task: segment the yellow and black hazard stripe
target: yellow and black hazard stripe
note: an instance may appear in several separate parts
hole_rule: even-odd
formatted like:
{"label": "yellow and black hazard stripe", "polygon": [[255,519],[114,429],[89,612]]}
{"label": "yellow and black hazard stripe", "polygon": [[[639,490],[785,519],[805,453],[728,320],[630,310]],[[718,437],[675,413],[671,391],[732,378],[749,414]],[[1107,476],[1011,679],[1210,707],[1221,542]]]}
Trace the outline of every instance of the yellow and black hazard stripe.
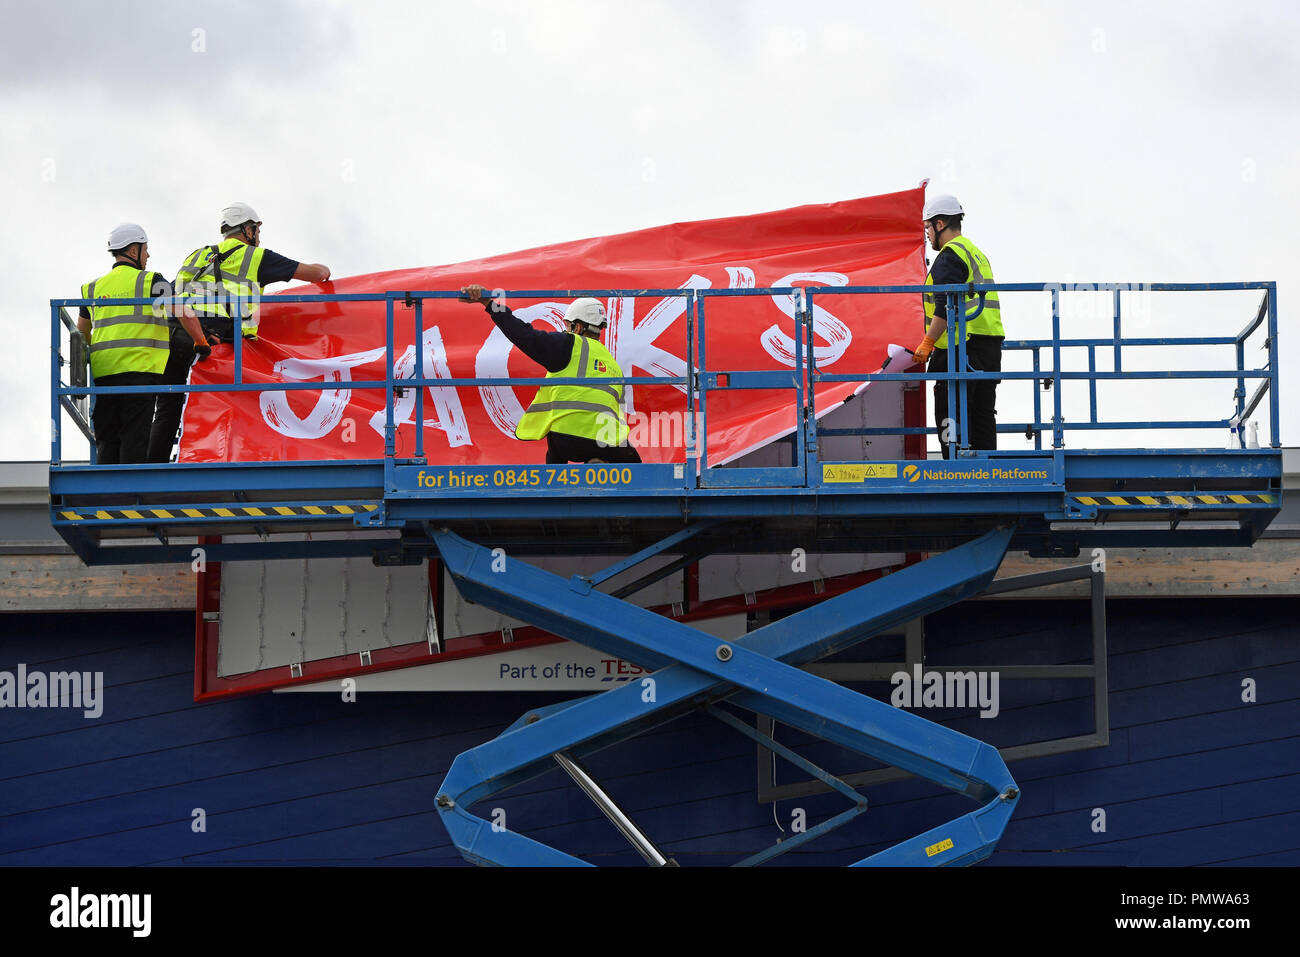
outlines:
{"label": "yellow and black hazard stripe", "polygon": [[56,509],[56,515],[61,519],[72,522],[103,522],[129,520],[156,520],[169,521],[227,519],[244,519],[271,520],[293,518],[326,518],[349,517],[376,511],[379,506],[374,503],[319,503],[295,505],[258,505],[234,504],[219,506],[185,507],[168,506],[164,507],[140,506],[132,508],[99,508],[91,507]]}
{"label": "yellow and black hazard stripe", "polygon": [[1193,508],[1256,505],[1278,505],[1277,495],[1266,493],[1188,493],[1179,495],[1168,494],[1156,495],[1117,495],[1069,496],[1073,501],[1082,505],[1102,508],[1113,507],[1146,507]]}

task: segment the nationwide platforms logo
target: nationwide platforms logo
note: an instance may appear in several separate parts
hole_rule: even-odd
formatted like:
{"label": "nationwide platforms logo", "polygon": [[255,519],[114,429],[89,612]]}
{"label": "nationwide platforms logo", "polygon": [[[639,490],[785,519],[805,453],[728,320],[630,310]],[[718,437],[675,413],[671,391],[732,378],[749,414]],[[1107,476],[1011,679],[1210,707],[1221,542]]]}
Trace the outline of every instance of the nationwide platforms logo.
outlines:
{"label": "nationwide platforms logo", "polygon": [[823,468],[823,481],[829,484],[862,483],[877,480],[902,480],[907,484],[945,485],[950,486],[960,483],[980,482],[995,485],[1049,482],[1051,477],[1046,467],[1038,467],[1038,462],[998,460],[997,465],[983,459],[938,464],[887,462],[850,463],[824,463]]}
{"label": "nationwide platforms logo", "polygon": [[906,466],[903,473],[911,483],[923,478],[929,483],[982,482],[999,484],[1012,482],[1049,481],[1050,477],[1046,468],[1023,468],[1017,465],[1005,463],[998,465],[972,463],[968,465],[949,464],[919,467],[915,465]]}

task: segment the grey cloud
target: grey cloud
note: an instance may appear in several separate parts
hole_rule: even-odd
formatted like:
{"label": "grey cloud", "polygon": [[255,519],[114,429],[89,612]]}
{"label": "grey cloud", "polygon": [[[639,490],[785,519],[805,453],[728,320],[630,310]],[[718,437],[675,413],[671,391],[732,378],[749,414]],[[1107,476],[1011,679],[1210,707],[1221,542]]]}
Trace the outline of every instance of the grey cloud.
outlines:
{"label": "grey cloud", "polygon": [[[256,84],[329,75],[340,59],[352,56],[356,49],[345,17],[324,7],[272,0],[144,0],[128,4],[70,0],[8,7],[8,27],[0,37],[0,86],[9,91],[59,91],[89,84],[132,100],[180,95],[192,99],[197,107],[219,111],[224,85],[238,78]],[[148,81],[143,91],[137,80]]]}

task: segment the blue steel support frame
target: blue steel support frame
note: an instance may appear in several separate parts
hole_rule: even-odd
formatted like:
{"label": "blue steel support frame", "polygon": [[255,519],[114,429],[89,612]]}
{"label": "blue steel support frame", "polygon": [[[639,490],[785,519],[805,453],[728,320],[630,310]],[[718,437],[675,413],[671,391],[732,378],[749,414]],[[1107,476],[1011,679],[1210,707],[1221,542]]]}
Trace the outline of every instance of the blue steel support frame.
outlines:
{"label": "blue steel support frame", "polygon": [[[948,317],[956,334],[955,341],[951,335],[949,353],[951,360],[949,372],[964,373],[968,367],[965,317],[960,297],[950,294],[946,297]],[[956,454],[952,457],[962,456],[970,450],[969,423],[969,395],[967,389],[967,379],[950,380],[950,392],[955,392],[957,396],[957,416],[954,422],[958,426]]]}
{"label": "blue steel support frame", "polygon": [[1273,374],[1268,380],[1271,417],[1271,426],[1270,443],[1273,448],[1281,448],[1279,412],[1280,404],[1277,376],[1279,358],[1278,347],[1278,329],[1276,293],[1276,283],[1269,283],[1266,292],[1268,299],[1268,341],[1269,369]]}
{"label": "blue steel support frame", "polygon": [[242,343],[244,337],[242,334],[242,320],[237,320],[233,325],[237,329],[232,339],[234,359],[234,383],[237,385],[243,385]]}
{"label": "blue steel support frame", "polygon": [[1061,378],[1060,309],[1060,288],[1052,288],[1051,293],[1053,367],[1053,450],[1064,448],[1064,439],[1061,390],[1060,386]]}
{"label": "blue steel support frame", "polygon": [[853,803],[853,807],[803,832],[794,834],[739,862],[734,866],[754,866],[788,852],[850,821],[868,809],[868,800],[842,780],[818,767],[780,743],[713,704],[704,709],[712,716],[760,744],[845,796]]}
{"label": "blue steel support frame", "polygon": [[1042,437],[1041,428],[1036,427],[1042,421],[1041,380],[1037,377],[1041,371],[1041,354],[1039,349],[1035,347],[1032,351],[1032,366],[1034,377],[1032,389],[1033,393],[1034,421],[1029,427],[1033,432],[1036,452],[1042,450]]}
{"label": "blue steel support frame", "polygon": [[[51,303],[51,353],[50,357],[51,369],[51,450],[50,461],[52,467],[59,465],[61,460],[61,424],[62,420],[60,407],[61,363],[61,341],[59,311],[61,307],[57,304]],[[95,453],[95,443],[91,441],[91,461],[93,465]]]}
{"label": "blue steel support frame", "polygon": [[993,579],[1014,531],[1004,528],[760,629],[729,643],[594,590],[585,579],[565,580],[513,558],[499,571],[491,552],[447,531],[434,539],[445,566],[466,598],[656,671],[647,680],[526,714],[494,740],[463,753],[453,763],[436,799],[439,815],[462,855],[476,863],[519,865],[573,865],[585,862],[519,834],[497,830],[467,810],[478,801],[545,772],[555,752],[587,755],[699,707],[730,697],[738,705],[898,767],[970,797],[981,805],[977,810],[859,862],[872,865],[969,864],[990,854],[1014,809],[1019,793],[997,750],[935,723],[803,672],[798,666],[840,651],[891,626],[978,593]]}
{"label": "blue steel support frame", "polygon": [[[1111,379],[1232,378],[1238,383],[1233,412],[1242,412],[1246,379],[1259,379],[1270,400],[1270,447],[1280,448],[1276,283],[1079,284],[1079,288],[1112,290],[1115,300],[1113,336],[1103,339],[1062,339],[1059,284],[1022,283],[937,286],[798,287],[759,289],[525,290],[506,293],[519,298],[585,295],[681,297],[686,300],[688,370],[686,377],[623,376],[621,383],[679,384],[686,387],[688,413],[698,409],[700,422],[707,427],[709,379],[706,346],[705,298],[712,296],[800,296],[803,306],[796,321],[796,446],[815,461],[816,421],[815,385],[824,382],[929,381],[940,379],[950,382],[950,412],[963,426],[952,440],[953,451],[969,453],[965,411],[967,382],[995,378],[1006,381],[1044,379],[1038,356],[1042,348],[1052,349],[1053,414],[1051,423],[1043,423],[1036,390],[1033,430],[1052,427],[1053,448],[1064,448],[1066,431],[1226,427],[1229,419],[1201,420],[1097,422],[1095,412],[1091,421],[1065,425],[1062,417],[1060,386],[1063,380],[1086,379],[1090,384],[1090,401],[1095,399],[1097,382]],[[959,364],[945,373],[822,373],[817,370],[812,319],[815,296],[930,292],[944,295],[951,325],[960,330],[981,311],[985,294],[995,291],[1050,291],[1053,335],[1049,340],[1008,340],[1003,349],[1029,349],[1033,357],[1033,371],[974,372]],[[1257,318],[1236,337],[1122,338],[1120,292],[1136,288],[1151,292],[1262,289],[1264,296]],[[394,308],[397,299],[414,307],[416,330],[423,326],[423,300],[460,298],[456,292],[413,291],[362,294],[277,296],[275,302],[317,302],[384,301],[386,314],[385,380],[331,383],[331,388],[385,390],[385,457],[396,457],[394,407],[395,389],[418,388],[417,415],[424,411],[423,389],[505,384],[530,385],[546,382],[545,378],[492,379],[474,378],[426,379],[421,336],[416,336],[415,377],[393,382]],[[60,400],[86,395],[112,394],[320,390],[320,384],[311,382],[245,383],[243,373],[242,338],[234,339],[235,375],[232,385],[74,387],[61,382],[59,308],[93,304],[81,299],[51,300],[51,418],[60,421]],[[1124,347],[1232,344],[1236,351],[1235,369],[1124,372],[1121,353]],[[1268,366],[1263,371],[1244,368],[1244,340],[1267,318]],[[690,451],[700,473],[707,471],[707,428],[696,428],[696,417],[691,414],[686,433],[696,441]],[[1091,368],[1085,372],[1063,372],[1060,363],[1063,348],[1088,347]],[[713,372],[749,379],[748,388],[774,388],[771,372]],[[1098,372],[1092,359],[1099,344],[1114,349],[1114,370]],[[62,462],[60,426],[52,423],[51,464],[56,467]],[[972,311],[957,309],[955,292],[979,297],[979,305]],[[423,431],[417,430],[416,459],[423,458]],[[956,362],[965,361],[965,342],[956,342]],[[905,429],[872,429],[872,434],[906,434]],[[119,299],[118,304],[151,304],[155,300]],[[1019,430],[1004,423],[998,431]]]}
{"label": "blue steel support frame", "polygon": [[944,296],[946,327],[949,332],[949,359],[945,373],[934,377],[947,382],[948,422],[958,425],[957,432],[947,431],[951,441],[944,442],[944,430],[940,429],[939,444],[948,444],[947,459],[971,455],[968,417],[969,401],[968,385],[967,324],[982,313],[986,294],[980,291],[974,308],[967,310],[961,301],[961,297],[950,293]]}
{"label": "blue steel support frame", "polygon": [[[736,485],[801,486],[810,481],[806,448],[810,444],[807,415],[810,406],[807,397],[811,381],[807,370],[812,359],[811,324],[805,317],[811,315],[811,288],[799,287],[765,288],[696,289],[698,322],[697,327],[698,368],[695,372],[700,385],[701,435],[698,458],[701,483],[722,486]],[[724,388],[741,389],[791,389],[794,393],[794,423],[791,435],[795,455],[790,466],[721,470],[708,464],[707,391]],[[745,371],[709,372],[707,363],[705,309],[705,298],[769,296],[788,293],[795,302],[794,369],[788,373],[781,371]],[[728,380],[725,386],[721,382],[724,377]]]}
{"label": "blue steel support frame", "polygon": [[[1089,378],[1089,385],[1090,415],[1089,421],[1092,423],[1097,423],[1097,401],[1096,378]],[[1088,367],[1090,373],[1095,373],[1096,369],[1096,361],[1095,346],[1088,345]]]}
{"label": "blue steel support frame", "polygon": [[[795,383],[795,397],[794,422],[795,434],[794,447],[797,457],[792,457],[791,467],[797,472],[802,471],[804,482],[808,479],[805,450],[807,446],[806,417],[808,402],[805,393],[805,329],[810,308],[808,293],[801,289],[794,294],[796,304],[795,334],[794,339],[796,347],[794,379]],[[807,361],[811,362],[812,356],[808,352]]]}
{"label": "blue steel support frame", "polygon": [[962,444],[962,432],[953,432],[953,427],[964,418],[961,406],[961,400],[963,393],[952,373],[963,368],[957,365],[959,360],[953,342],[957,338],[956,327],[956,313],[952,296],[944,296],[946,321],[953,330],[949,337],[948,361],[945,375],[947,386],[947,417],[945,423],[945,430],[940,433],[940,444],[947,444],[947,453],[945,457],[950,460],[956,459]]}
{"label": "blue steel support frame", "polygon": [[[423,361],[424,352],[423,339],[424,335],[423,322],[423,299],[414,301],[414,322],[413,339],[415,351],[415,380],[420,381],[425,379]],[[416,448],[415,453],[417,461],[424,461],[424,397],[425,389],[417,386],[415,390],[415,420]]]}
{"label": "blue steel support frame", "polygon": [[816,472],[819,460],[818,449],[818,428],[816,412],[816,391],[814,387],[817,375],[813,319],[815,314],[814,293],[813,289],[808,289],[804,297],[805,307],[803,318],[803,330],[806,334],[807,375],[800,374],[801,387],[805,390],[807,400],[800,412],[804,438],[803,457],[805,476],[807,481],[817,482]]}
{"label": "blue steel support frame", "polygon": [[[714,520],[797,515],[839,517],[921,514],[1002,520],[1011,513],[1040,523],[1030,534],[1047,540],[1046,521],[1097,519],[1100,506],[1064,486],[1068,473],[1081,479],[1213,477],[1221,490],[1225,478],[1279,479],[1279,453],[1114,453],[1065,457],[1065,431],[1115,428],[1210,427],[1227,421],[1097,422],[1096,382],[1114,378],[1236,379],[1234,411],[1242,414],[1246,378],[1261,379],[1249,409],[1269,394],[1272,449],[1280,447],[1276,284],[1272,283],[1147,285],[1149,290],[1263,289],[1265,298],[1255,319],[1237,337],[1123,339],[1117,283],[1113,335],[1104,339],[1061,339],[1060,285],[913,286],[809,289],[517,291],[517,298],[588,295],[679,296],[686,301],[687,365],[685,377],[622,377],[622,383],[683,384],[687,396],[686,465],[679,487],[653,486],[635,500],[610,498],[628,515],[679,514],[688,527],[594,576],[564,582],[511,557],[506,574],[494,575],[486,550],[446,532],[430,536],[467,597],[653,669],[659,697],[647,703],[638,684],[528,714],[497,739],[457,758],[437,799],[441,818],[468,859],[517,863],[577,863],[573,858],[517,835],[491,832],[465,806],[548,769],[557,750],[583,756],[694,709],[727,700],[925,777],[977,800],[979,809],[861,863],[965,864],[990,854],[1015,805],[1017,790],[995,750],[924,720],[808,676],[796,667],[849,646],[886,628],[976,593],[988,582],[1009,543],[1025,529],[1004,528],[732,642],[721,642],[592,589],[637,561],[680,545]],[[61,404],[79,395],[320,390],[321,382],[245,384],[241,338],[235,337],[232,385],[98,388],[62,384],[60,310],[83,300],[51,302],[51,496],[62,499],[93,493],[166,496],[221,487],[217,476],[262,474],[261,490],[290,506],[294,488],[379,488],[377,501],[364,494],[341,500],[348,508],[368,510],[355,526],[393,529],[428,521],[428,500],[399,489],[398,466],[423,461],[424,389],[579,380],[426,378],[423,339],[423,300],[459,298],[453,291],[276,297],[283,302],[384,301],[386,341],[383,380],[332,383],[330,387],[385,390],[384,458],[364,463],[237,463],[184,467],[62,466]],[[817,466],[816,386],[825,382],[932,381],[948,381],[950,409],[962,427],[949,446],[955,457],[969,455],[967,382],[991,378],[1034,382],[1034,431],[1052,427],[1052,488],[1005,489],[975,483],[958,493],[900,486],[880,495],[831,495]],[[707,393],[720,382],[706,364],[706,298],[738,295],[797,296],[794,343],[796,362],[785,386],[795,392],[794,449],[799,459],[752,494],[708,481]],[[919,293],[943,294],[957,341],[946,373],[823,373],[817,369],[813,300],[832,295]],[[1052,338],[1007,345],[1032,351],[1032,372],[967,372],[964,330],[988,291],[1046,291],[1051,290]],[[1233,344],[1236,361],[1233,369],[1124,373],[1120,360],[1124,346]],[[515,509],[505,514],[574,517],[590,504],[549,492],[545,503],[453,499],[443,515],[491,517],[493,508]],[[243,543],[227,546],[222,558],[369,553],[373,540],[311,543]],[[1272,497],[1239,508],[1249,526],[1227,532],[1196,528],[1170,544],[1249,544],[1279,507]],[[99,545],[89,525],[94,507],[52,505],[52,520],[83,560],[90,561]],[[413,309],[414,375],[395,380],[395,312],[398,302]],[[416,459],[397,458],[396,392],[415,388]],[[150,516],[113,519],[119,530],[155,534],[167,560],[189,560],[189,547],[166,544],[171,525]],[[1069,378],[1090,381],[1090,422],[1064,425],[1060,385]],[[1268,369],[1246,370],[1244,340],[1267,319]],[[1051,542],[1126,544],[1124,536],[1102,525],[1066,532]],[[779,372],[738,372],[728,388],[773,388]],[[111,548],[120,562],[158,560],[159,545]],[[1088,372],[1062,372],[1063,349],[1088,348]],[[1043,423],[1038,382],[1046,378],[1054,391],[1052,421]],[[1114,371],[1096,371],[1095,347],[1114,348]],[[818,835],[860,813],[859,805],[815,827]],[[980,297],[975,312],[965,312],[957,293]],[[1052,349],[1051,373],[1041,371],[1041,349]],[[1139,504],[1129,512],[1169,510],[1168,504]],[[1228,495],[1218,493],[1206,506],[1221,509]],[[774,855],[770,848],[747,859],[755,864]],[[193,510],[212,504],[194,497]],[[225,517],[206,526],[220,532]]]}
{"label": "blue steel support frame", "polygon": [[592,587],[597,586],[642,562],[677,546],[717,525],[719,520],[709,520],[695,523],[628,557],[592,575],[582,576]]}
{"label": "blue steel support frame", "polygon": [[1122,371],[1121,321],[1121,292],[1118,288],[1113,290],[1113,301],[1114,305],[1113,320],[1113,370],[1117,372]]}
{"label": "blue steel support frame", "polygon": [[696,304],[697,323],[695,332],[698,340],[696,357],[698,362],[698,368],[688,368],[688,374],[694,379],[698,393],[700,429],[698,439],[698,474],[701,481],[708,469],[708,412],[706,372],[707,366],[707,352],[705,331],[706,311],[705,299],[700,296],[699,290],[695,290],[692,298]]}
{"label": "blue steel support frame", "polygon": [[700,302],[698,296],[693,292],[686,300],[687,406],[687,420],[684,431],[685,451],[685,460],[684,476],[686,487],[693,487],[698,481],[697,471],[699,438],[696,433],[697,415],[702,415],[702,411],[697,410],[698,377],[695,372],[696,364],[696,316]]}
{"label": "blue steel support frame", "polygon": [[394,299],[390,296],[385,300],[386,314],[386,342],[385,365],[386,373],[385,384],[386,402],[384,440],[386,459],[392,459],[395,454],[395,424],[394,411],[395,385],[393,381],[394,363]]}

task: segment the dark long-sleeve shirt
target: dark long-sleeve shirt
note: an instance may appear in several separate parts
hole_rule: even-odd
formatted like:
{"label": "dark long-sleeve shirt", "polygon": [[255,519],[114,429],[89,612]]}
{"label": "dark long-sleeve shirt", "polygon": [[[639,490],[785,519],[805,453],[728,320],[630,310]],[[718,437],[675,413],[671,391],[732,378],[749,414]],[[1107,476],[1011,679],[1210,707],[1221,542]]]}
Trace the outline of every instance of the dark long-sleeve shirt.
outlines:
{"label": "dark long-sleeve shirt", "polygon": [[569,332],[537,330],[530,324],[520,319],[501,304],[491,300],[484,300],[484,307],[493,321],[512,343],[531,359],[543,366],[547,372],[556,373],[564,369],[569,363],[572,356],[574,336]]}
{"label": "dark long-sleeve shirt", "polygon": [[945,247],[937,256],[930,270],[934,285],[967,283],[969,275],[969,269],[965,262],[950,248]]}
{"label": "dark long-sleeve shirt", "polygon": [[[930,269],[930,274],[933,284],[938,285],[967,283],[970,272],[969,267],[952,249],[945,247],[936,257]],[[947,318],[947,296],[938,293],[925,295],[933,299],[935,317]],[[959,295],[958,300],[959,308],[965,308],[965,295]]]}

